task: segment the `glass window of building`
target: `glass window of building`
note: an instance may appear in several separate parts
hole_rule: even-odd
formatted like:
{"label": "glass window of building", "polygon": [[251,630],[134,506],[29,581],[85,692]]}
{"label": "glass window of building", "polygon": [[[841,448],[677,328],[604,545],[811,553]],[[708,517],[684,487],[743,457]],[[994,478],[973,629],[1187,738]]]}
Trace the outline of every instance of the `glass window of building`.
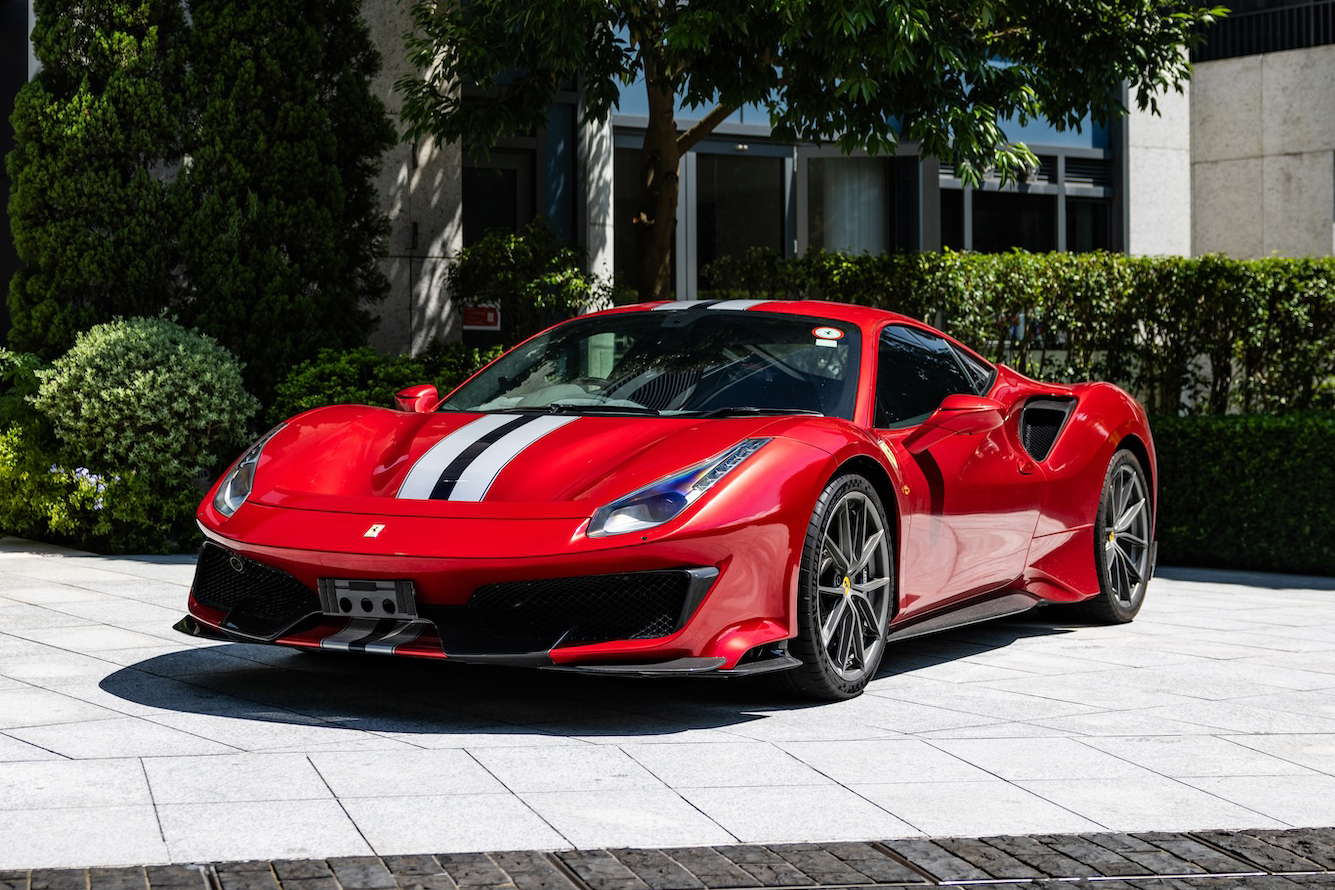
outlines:
{"label": "glass window of building", "polygon": [[972,197],[973,223],[973,250],[986,253],[999,253],[1019,248],[1032,252],[1046,252],[1058,249],[1057,236],[1057,198],[1053,195],[980,190],[974,190]]}
{"label": "glass window of building", "polygon": [[695,229],[698,267],[702,268],[720,257],[743,255],[749,248],[762,247],[785,253],[786,208],[784,158],[699,153],[696,159],[696,186]]}

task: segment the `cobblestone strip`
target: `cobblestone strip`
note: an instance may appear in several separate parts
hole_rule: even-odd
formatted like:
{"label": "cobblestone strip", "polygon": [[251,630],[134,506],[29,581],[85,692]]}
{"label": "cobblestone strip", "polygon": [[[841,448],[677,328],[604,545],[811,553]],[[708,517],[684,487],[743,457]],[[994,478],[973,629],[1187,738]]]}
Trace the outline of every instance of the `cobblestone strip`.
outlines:
{"label": "cobblestone strip", "polygon": [[1306,890],[1335,887],[1335,829],[1110,833],[974,838],[914,838],[867,842],[743,845],[693,848],[534,851],[236,862],[210,864],[72,869],[0,870],[0,890],[757,890],[911,890],[933,885],[995,885],[1033,890]]}
{"label": "cobblestone strip", "polygon": [[661,850],[621,849],[609,851],[614,857],[631,871],[652,890],[702,890],[706,886],[699,878]]}
{"label": "cobblestone strip", "polygon": [[1316,863],[1281,846],[1277,846],[1256,835],[1261,833],[1211,831],[1213,832],[1194,832],[1195,836],[1237,857],[1253,863],[1262,870],[1273,873],[1324,871]]}

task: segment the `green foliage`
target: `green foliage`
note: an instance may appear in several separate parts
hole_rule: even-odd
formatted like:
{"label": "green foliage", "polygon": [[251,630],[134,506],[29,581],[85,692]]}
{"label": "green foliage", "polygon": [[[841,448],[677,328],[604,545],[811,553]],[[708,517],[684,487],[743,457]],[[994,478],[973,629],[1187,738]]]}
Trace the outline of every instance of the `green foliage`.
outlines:
{"label": "green foliage", "polygon": [[361,18],[359,0],[191,0],[190,67],[185,86],[191,118],[185,141],[189,157],[176,198],[182,223],[179,236],[185,288],[177,310],[185,321],[212,336],[247,361],[247,387],[264,398],[288,369],[320,348],[362,346],[373,324],[366,305],[383,299],[389,287],[377,264],[388,230],[373,183],[383,153],[396,139],[383,104],[369,89],[380,63]]}
{"label": "green foliage", "polygon": [[463,305],[497,304],[501,307],[502,340],[510,346],[556,322],[592,308],[602,308],[611,303],[611,288],[583,269],[586,260],[582,251],[565,246],[547,222],[539,218],[530,222],[521,233],[489,232],[473,246],[464,249],[445,274],[451,297]]}
{"label": "green foliage", "polygon": [[817,252],[786,260],[761,250],[720,261],[703,269],[700,276],[717,295],[787,299],[814,298],[878,306],[935,323],[990,358],[1043,377],[1062,380],[1107,379],[1136,392],[1153,414],[1251,412],[1274,413],[1335,405],[1335,259],[1271,259],[1238,261],[1215,255],[1194,258],[1130,257],[1114,254],[977,254],[847,255]]}
{"label": "green foliage", "polygon": [[[638,279],[642,297],[668,296],[672,221],[675,217],[679,157],[741,106],[764,107],[777,140],[835,144],[845,151],[891,152],[902,142],[916,142],[923,154],[953,160],[964,182],[977,185],[987,169],[998,168],[1004,180],[1038,163],[1027,147],[1009,140],[1001,121],[1047,120],[1059,129],[1078,128],[1086,118],[1104,124],[1121,114],[1124,84],[1140,108],[1155,108],[1155,95],[1181,86],[1191,73],[1184,46],[1199,41],[1199,29],[1224,11],[1164,0],[994,0],[931,0],[740,3],[645,0],[473,0],[459,3],[413,0],[414,33],[408,39],[409,59],[418,72],[397,82],[405,100],[402,115],[414,135],[433,134],[485,153],[506,135],[542,125],[554,95],[577,77],[583,89],[586,120],[607,120],[626,86],[641,80],[649,109],[639,178]],[[680,107],[699,123],[680,133],[674,120]],[[464,95],[459,83],[480,87]]]}
{"label": "green foliage", "polygon": [[71,345],[78,331],[120,315],[151,314],[167,305],[171,283],[173,218],[169,200],[171,159],[176,156],[179,130],[179,85],[183,70],[181,44],[184,17],[178,0],[95,0],[74,9],[64,0],[36,0],[32,45],[43,70],[17,94],[12,119],[16,144],[5,160],[12,185],[8,208],[15,247],[25,265],[9,283],[10,341],[15,347],[53,358]]}
{"label": "green foliage", "polygon": [[1160,471],[1159,498],[1160,563],[1335,575],[1335,498],[1335,462],[1330,461],[1330,443],[1335,440],[1335,412],[1319,411],[1280,416],[1174,417],[1156,419],[1153,429]]}
{"label": "green foliage", "polygon": [[156,492],[169,491],[192,485],[197,477],[214,473],[246,438],[248,420],[260,406],[242,387],[241,368],[233,356],[215,341],[164,319],[130,319],[101,324],[78,336],[74,347],[48,370],[36,372],[41,382],[33,404],[51,421],[66,461],[103,473],[134,471]]}
{"label": "green foliage", "polygon": [[0,431],[16,424],[32,427],[41,424],[41,415],[31,406],[30,399],[37,394],[38,382],[36,372],[44,366],[39,357],[30,353],[16,353],[0,347]]}
{"label": "green foliage", "polygon": [[84,467],[55,464],[49,452],[28,428],[16,424],[0,431],[0,532],[61,543],[102,552],[125,553],[162,552],[193,547],[197,535],[190,521],[200,493],[193,487],[156,495],[144,477],[139,473],[97,474]]}
{"label": "green foliage", "polygon": [[275,423],[307,409],[336,404],[363,404],[392,408],[394,394],[412,385],[434,383],[442,396],[500,353],[500,347],[487,349],[469,348],[460,344],[435,342],[424,355],[387,357],[370,347],[347,350],[323,350],[314,358],[295,367],[277,387],[276,401],[269,411],[269,421]]}

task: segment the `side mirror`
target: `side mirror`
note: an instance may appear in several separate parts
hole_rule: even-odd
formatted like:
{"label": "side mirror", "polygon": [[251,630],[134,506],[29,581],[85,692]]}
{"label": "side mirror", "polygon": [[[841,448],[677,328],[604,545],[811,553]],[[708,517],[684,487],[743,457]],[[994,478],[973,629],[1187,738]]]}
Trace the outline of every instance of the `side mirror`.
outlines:
{"label": "side mirror", "polygon": [[404,389],[395,395],[395,401],[399,410],[416,413],[429,413],[437,407],[440,401],[436,386],[429,384],[422,384]]}
{"label": "side mirror", "polygon": [[962,394],[953,394],[946,397],[936,411],[925,420],[915,431],[904,439],[904,447],[911,453],[916,454],[924,452],[945,439],[955,435],[974,435],[988,432],[1002,426],[1004,405],[995,400],[978,396]]}

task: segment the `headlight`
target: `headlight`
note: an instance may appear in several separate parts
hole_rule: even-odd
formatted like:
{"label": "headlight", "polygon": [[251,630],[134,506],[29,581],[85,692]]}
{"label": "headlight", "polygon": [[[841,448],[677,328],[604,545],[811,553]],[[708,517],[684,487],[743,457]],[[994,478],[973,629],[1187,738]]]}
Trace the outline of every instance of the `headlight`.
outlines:
{"label": "headlight", "polygon": [[271,430],[253,444],[225,475],[219,486],[213,502],[215,508],[226,517],[231,517],[247,498],[253,487],[255,470],[264,446],[287,424],[281,424]]}
{"label": "headlight", "polygon": [[702,463],[665,478],[602,507],[592,516],[587,534],[591,536],[607,536],[639,531],[663,524],[674,518],[769,440],[764,437],[746,440]]}

